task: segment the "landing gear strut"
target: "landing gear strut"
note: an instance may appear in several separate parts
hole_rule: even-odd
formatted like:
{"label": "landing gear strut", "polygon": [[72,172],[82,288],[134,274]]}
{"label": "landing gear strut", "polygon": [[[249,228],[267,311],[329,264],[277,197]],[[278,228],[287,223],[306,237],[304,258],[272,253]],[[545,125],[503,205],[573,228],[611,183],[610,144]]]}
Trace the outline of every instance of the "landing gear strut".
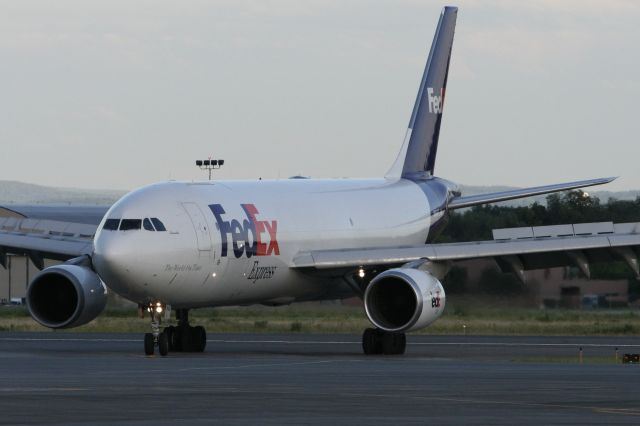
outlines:
{"label": "landing gear strut", "polygon": [[161,356],[166,356],[169,350],[169,342],[167,334],[163,332],[160,332],[160,327],[162,316],[164,313],[165,306],[158,302],[158,303],[149,305],[147,309],[151,316],[151,323],[152,333],[146,333],[144,337],[144,349],[146,355],[153,355],[156,344],[158,347],[158,351]]}
{"label": "landing gear strut", "polygon": [[403,333],[394,333],[385,331],[378,329],[368,328],[363,332],[362,342],[363,350],[366,355],[375,355],[379,354],[390,355],[400,355],[405,353],[406,347],[406,335]]}
{"label": "landing gear strut", "polygon": [[193,327],[189,325],[188,313],[188,309],[180,309],[176,310],[176,318],[179,325],[165,327],[161,333],[160,329],[162,316],[164,315],[165,306],[159,303],[151,304],[145,309],[151,314],[151,324],[152,332],[144,335],[144,349],[146,355],[153,355],[156,346],[158,346],[158,351],[161,356],[166,356],[169,351],[196,352],[203,352],[206,346],[206,332],[203,326],[199,326]]}

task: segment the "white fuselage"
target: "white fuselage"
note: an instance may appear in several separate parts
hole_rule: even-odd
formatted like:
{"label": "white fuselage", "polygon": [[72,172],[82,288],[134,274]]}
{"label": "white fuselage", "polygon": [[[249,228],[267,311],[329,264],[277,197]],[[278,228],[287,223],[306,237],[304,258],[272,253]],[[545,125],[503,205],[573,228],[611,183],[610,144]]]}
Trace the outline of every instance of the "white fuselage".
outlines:
{"label": "white fuselage", "polygon": [[[412,245],[425,243],[433,220],[427,196],[416,183],[406,180],[326,180],[290,179],[273,181],[200,182],[196,183],[170,182],[147,186],[127,194],[110,209],[101,223],[94,242],[93,265],[107,286],[126,298],[141,303],[160,301],[178,307],[217,306],[256,303],[287,303],[297,300],[330,298],[329,294],[336,291],[334,280],[290,269],[296,256],[312,250]],[[154,231],[143,228],[128,230],[103,230],[106,219],[140,219],[157,218],[164,224],[166,231]]]}

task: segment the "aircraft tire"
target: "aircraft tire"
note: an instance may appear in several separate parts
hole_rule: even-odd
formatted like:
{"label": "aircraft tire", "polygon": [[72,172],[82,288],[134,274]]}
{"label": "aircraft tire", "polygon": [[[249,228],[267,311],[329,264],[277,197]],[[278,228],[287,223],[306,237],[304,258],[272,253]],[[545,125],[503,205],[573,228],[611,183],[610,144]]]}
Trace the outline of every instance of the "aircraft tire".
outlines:
{"label": "aircraft tire", "polygon": [[395,354],[399,355],[403,355],[406,351],[406,334],[401,332],[398,336],[399,339],[397,349]]}
{"label": "aircraft tire", "polygon": [[166,334],[168,339],[169,351],[174,351],[176,350],[178,345],[176,344],[177,336],[176,330],[174,326],[169,326],[164,329],[164,333]]}
{"label": "aircraft tire", "polygon": [[377,329],[368,328],[364,331],[362,339],[362,343],[364,354],[368,355],[372,355],[381,354],[382,350],[380,338],[381,334]]}
{"label": "aircraft tire", "polygon": [[162,332],[158,337],[158,346],[159,352],[161,356],[165,356],[168,354],[169,350],[169,340],[168,335],[164,332]]}
{"label": "aircraft tire", "polygon": [[149,356],[154,354],[154,348],[155,346],[154,337],[152,333],[145,333],[144,338],[144,348],[145,354]]}
{"label": "aircraft tire", "polygon": [[381,332],[382,353],[386,355],[400,355],[405,353],[406,347],[406,335],[403,333],[399,333]]}
{"label": "aircraft tire", "polygon": [[180,350],[184,352],[191,352],[193,347],[193,333],[191,327],[181,327],[178,334],[179,338]]}
{"label": "aircraft tire", "polygon": [[198,352],[204,352],[206,345],[206,332],[203,326],[197,326],[192,329],[192,339],[193,351]]}

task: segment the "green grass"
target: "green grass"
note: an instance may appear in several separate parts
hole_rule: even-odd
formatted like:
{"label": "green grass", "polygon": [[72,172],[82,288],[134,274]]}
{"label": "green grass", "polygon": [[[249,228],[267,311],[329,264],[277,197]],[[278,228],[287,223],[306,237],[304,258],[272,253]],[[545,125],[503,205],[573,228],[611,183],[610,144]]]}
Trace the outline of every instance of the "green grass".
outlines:
{"label": "green grass", "polygon": [[[485,335],[640,335],[640,312],[636,309],[595,310],[587,311],[560,309],[541,309],[515,306],[512,300],[455,296],[448,299],[444,315],[431,326],[417,332],[426,334]],[[206,327],[208,332],[257,332],[316,333],[361,333],[363,329],[370,326],[362,307],[337,304],[304,303],[275,308],[261,306],[192,310],[191,315],[192,322]],[[109,308],[89,324],[70,330],[81,332],[146,332],[149,328],[149,318],[139,319],[135,308]],[[38,331],[47,330],[31,320],[25,307],[0,307],[0,331]]]}

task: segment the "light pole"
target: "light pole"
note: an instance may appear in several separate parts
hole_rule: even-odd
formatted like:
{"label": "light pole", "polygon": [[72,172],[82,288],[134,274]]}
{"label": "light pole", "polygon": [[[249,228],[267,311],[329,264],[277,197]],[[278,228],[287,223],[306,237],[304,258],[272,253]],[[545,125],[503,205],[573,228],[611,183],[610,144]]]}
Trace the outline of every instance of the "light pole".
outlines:
{"label": "light pole", "polygon": [[208,172],[209,180],[211,180],[211,174],[212,170],[217,169],[224,165],[224,160],[222,159],[211,160],[210,156],[209,159],[205,160],[196,160],[196,166],[200,168],[202,170],[207,170]]}

